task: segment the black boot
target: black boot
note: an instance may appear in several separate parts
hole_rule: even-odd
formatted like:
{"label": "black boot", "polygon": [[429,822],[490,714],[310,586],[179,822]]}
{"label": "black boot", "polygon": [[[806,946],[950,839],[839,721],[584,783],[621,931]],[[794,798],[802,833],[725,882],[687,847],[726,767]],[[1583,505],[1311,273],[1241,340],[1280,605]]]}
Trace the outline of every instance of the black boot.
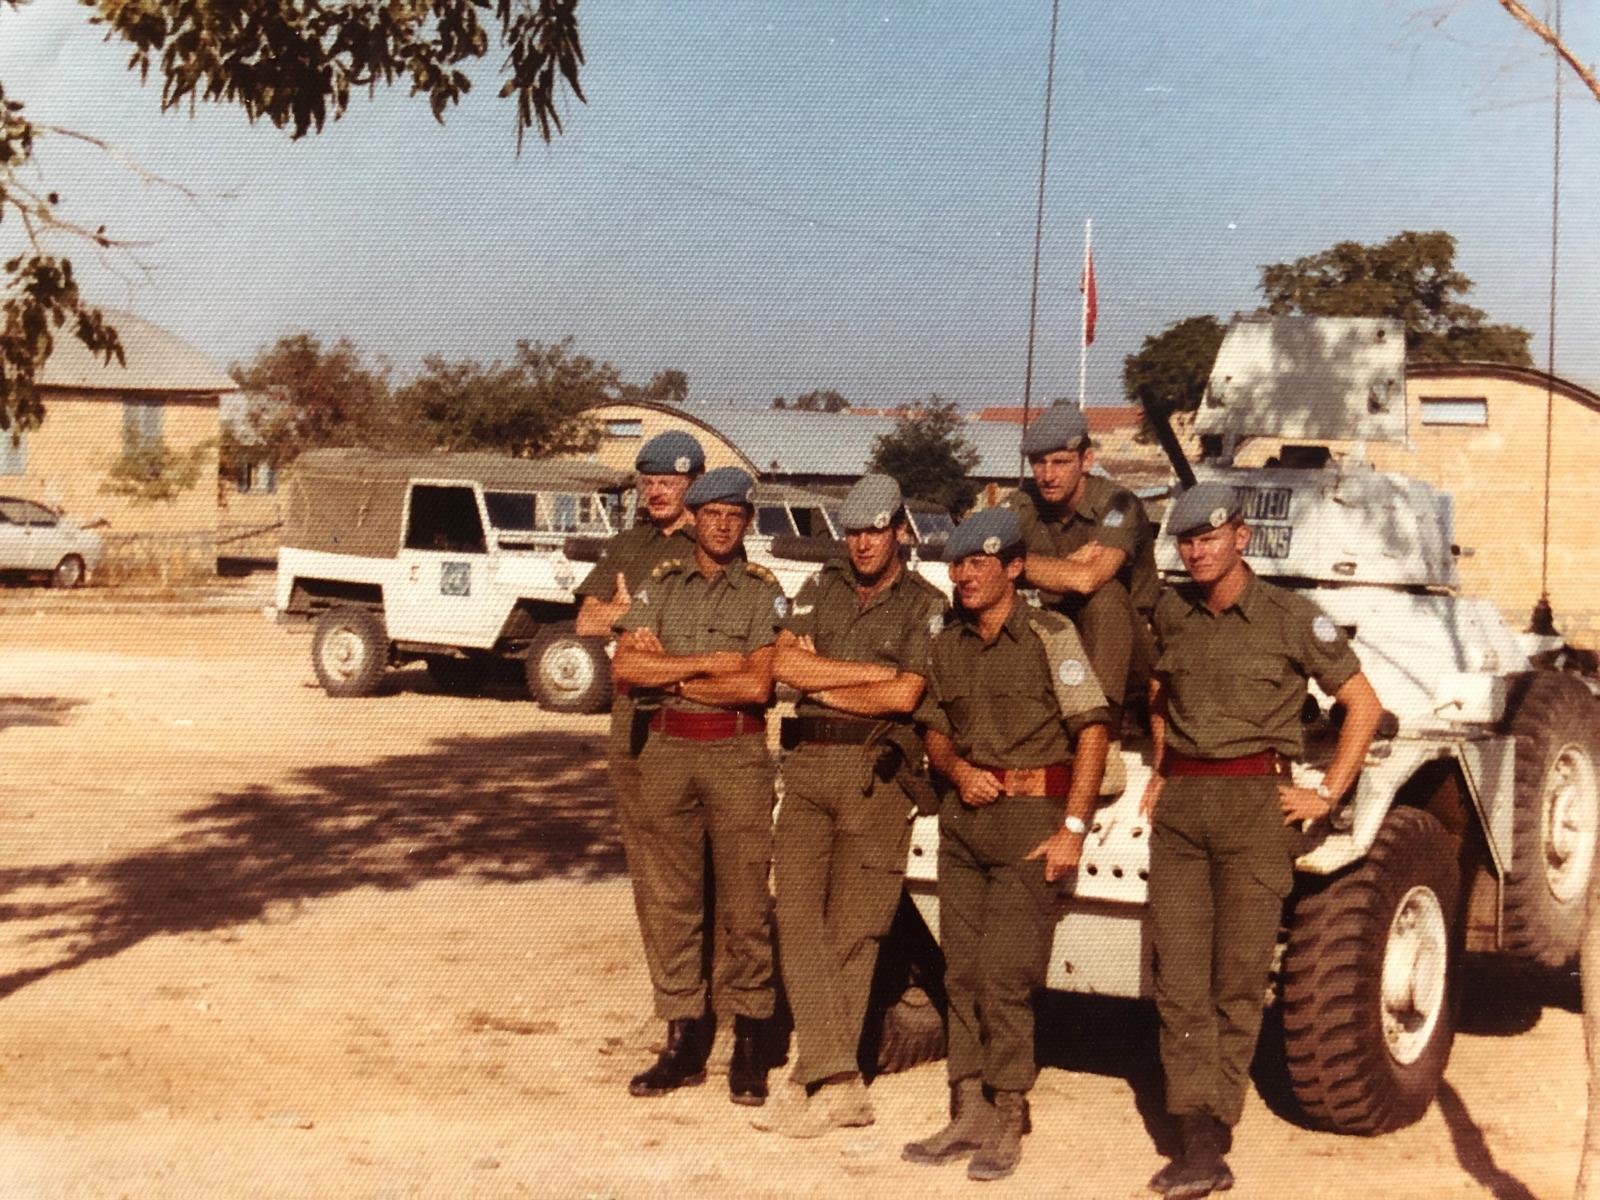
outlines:
{"label": "black boot", "polygon": [[705,1066],[707,1051],[700,1021],[694,1018],[669,1020],[665,1046],[653,1065],[630,1080],[629,1093],[637,1097],[660,1097],[678,1088],[702,1084],[706,1077]]}
{"label": "black boot", "polygon": [[761,1020],[737,1015],[734,1019],[734,1044],[728,1071],[730,1098],[734,1103],[749,1106],[762,1106],[768,1097],[767,1070],[763,1064],[760,1046]]}
{"label": "black boot", "polygon": [[1181,1154],[1149,1181],[1151,1190],[1160,1192],[1169,1200],[1197,1200],[1211,1193],[1230,1190],[1235,1182],[1223,1156],[1228,1140],[1228,1127],[1220,1120],[1208,1114],[1184,1114],[1179,1118],[1182,1146]]}

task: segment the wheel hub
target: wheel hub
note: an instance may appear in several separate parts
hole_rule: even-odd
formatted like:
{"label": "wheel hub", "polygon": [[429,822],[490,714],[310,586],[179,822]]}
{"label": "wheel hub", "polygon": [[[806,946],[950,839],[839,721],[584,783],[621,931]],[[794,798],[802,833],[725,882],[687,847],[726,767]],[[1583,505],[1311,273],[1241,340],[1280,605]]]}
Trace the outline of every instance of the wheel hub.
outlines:
{"label": "wheel hub", "polygon": [[593,680],[594,670],[590,657],[583,647],[568,643],[553,647],[545,654],[541,663],[541,671],[546,681],[555,689],[568,694],[575,694],[586,690]]}
{"label": "wheel hub", "polygon": [[348,679],[359,673],[364,661],[364,648],[360,638],[351,629],[338,629],[326,641],[325,661],[331,671],[344,679]]}
{"label": "wheel hub", "polygon": [[1553,896],[1564,904],[1576,901],[1586,894],[1594,863],[1597,835],[1600,831],[1600,788],[1594,761],[1579,746],[1568,744],[1561,748],[1546,773],[1541,837],[1546,883]]}
{"label": "wheel hub", "polygon": [[1382,970],[1380,1003],[1383,1034],[1390,1056],[1403,1066],[1416,1062],[1430,1041],[1446,1006],[1448,957],[1448,925],[1436,893],[1427,886],[1410,888],[1397,905],[1389,929]]}

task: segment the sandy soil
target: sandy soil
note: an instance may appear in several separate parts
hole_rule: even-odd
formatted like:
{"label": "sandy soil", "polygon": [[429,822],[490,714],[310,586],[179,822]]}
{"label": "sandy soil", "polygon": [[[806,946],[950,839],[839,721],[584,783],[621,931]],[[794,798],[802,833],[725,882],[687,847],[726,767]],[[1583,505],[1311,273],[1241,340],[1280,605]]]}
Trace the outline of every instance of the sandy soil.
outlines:
{"label": "sandy soil", "polygon": [[[946,1090],[939,1064],[876,1082],[877,1126],[795,1145],[752,1130],[719,1081],[659,1101],[630,1100],[623,1084],[647,1056],[619,1040],[637,1032],[649,997],[601,760],[604,719],[550,716],[510,691],[472,699],[437,695],[420,668],[393,673],[379,698],[331,701],[313,684],[307,637],[269,627],[254,613],[62,603],[9,590],[0,614],[0,1196],[513,1196],[951,1194],[973,1191],[959,1167],[920,1169],[898,1161],[899,1145],[939,1124]],[[1571,1193],[1581,1143],[1585,1077],[1576,988],[1483,969],[1470,976],[1459,1039],[1439,1103],[1413,1128],[1376,1140],[1306,1132],[1252,1094],[1233,1157],[1239,1196],[1563,1196]],[[1159,1163],[1153,1016],[1148,1006],[1065,999],[1048,1006],[1049,1033],[1022,1170],[984,1193],[1138,1197]]]}

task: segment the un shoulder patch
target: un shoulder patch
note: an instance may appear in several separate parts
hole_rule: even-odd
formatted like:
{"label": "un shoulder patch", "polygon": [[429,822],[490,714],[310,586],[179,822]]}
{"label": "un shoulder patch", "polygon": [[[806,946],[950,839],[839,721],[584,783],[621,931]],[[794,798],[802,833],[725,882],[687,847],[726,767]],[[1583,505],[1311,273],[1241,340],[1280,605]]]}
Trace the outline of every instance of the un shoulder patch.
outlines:
{"label": "un shoulder patch", "polygon": [[944,630],[945,626],[945,616],[941,613],[936,613],[929,617],[927,625],[928,632],[930,636],[936,636]]}
{"label": "un shoulder patch", "polygon": [[641,588],[634,597],[634,602],[646,606],[650,603],[649,593],[647,588]]}
{"label": "un shoulder patch", "polygon": [[1108,528],[1120,528],[1124,523],[1125,517],[1123,512],[1117,509],[1113,509],[1105,514],[1100,524]]}
{"label": "un shoulder patch", "polygon": [[789,602],[787,597],[781,593],[773,598],[772,606],[775,614],[778,618],[785,618],[789,612]]}
{"label": "un shoulder patch", "polygon": [[1061,662],[1058,668],[1058,676],[1063,685],[1070,686],[1077,686],[1083,683],[1086,678],[1086,669],[1084,663],[1075,659],[1066,659]]}
{"label": "un shoulder patch", "polygon": [[1323,643],[1332,643],[1336,641],[1338,636],[1338,630],[1331,618],[1324,614],[1317,614],[1312,623],[1312,630],[1315,637]]}

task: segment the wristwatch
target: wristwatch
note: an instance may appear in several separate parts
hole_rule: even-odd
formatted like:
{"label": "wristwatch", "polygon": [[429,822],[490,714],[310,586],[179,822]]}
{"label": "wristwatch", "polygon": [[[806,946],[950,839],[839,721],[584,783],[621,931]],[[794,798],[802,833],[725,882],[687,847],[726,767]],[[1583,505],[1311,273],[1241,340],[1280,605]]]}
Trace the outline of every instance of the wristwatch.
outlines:
{"label": "wristwatch", "polygon": [[1088,831],[1088,826],[1084,820],[1074,815],[1068,815],[1064,818],[1063,825],[1068,831],[1079,836],[1084,836]]}
{"label": "wristwatch", "polygon": [[1336,802],[1338,797],[1328,789],[1325,783],[1319,783],[1314,790],[1316,795],[1328,803],[1332,807]]}

